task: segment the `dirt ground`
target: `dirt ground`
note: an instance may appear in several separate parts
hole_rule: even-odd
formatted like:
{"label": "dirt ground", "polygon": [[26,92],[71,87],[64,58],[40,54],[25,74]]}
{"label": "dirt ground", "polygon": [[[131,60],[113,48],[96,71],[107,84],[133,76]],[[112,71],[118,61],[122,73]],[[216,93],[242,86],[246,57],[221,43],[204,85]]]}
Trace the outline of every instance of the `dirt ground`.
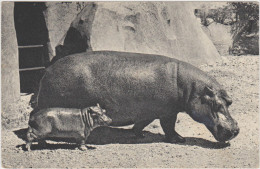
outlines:
{"label": "dirt ground", "polygon": [[231,114],[238,122],[240,129],[240,134],[228,144],[218,143],[213,137],[206,127],[192,120],[189,116],[184,113],[179,114],[176,129],[182,136],[186,137],[186,143],[182,144],[172,144],[163,142],[163,133],[158,120],[155,121],[145,128],[145,139],[136,139],[129,129],[133,126],[128,126],[121,128],[99,128],[93,131],[89,139],[88,150],[85,152],[79,151],[73,143],[48,141],[48,149],[42,149],[36,144],[33,145],[31,152],[23,151],[24,143],[22,139],[25,133],[26,123],[20,125],[20,127],[15,129],[2,131],[2,167],[16,168],[21,167],[47,168],[82,167],[99,168],[103,167],[110,168],[137,168],[179,168],[183,167],[202,168],[206,167],[211,168],[215,167],[220,168],[259,168],[259,56],[227,56],[225,61],[216,65],[205,65],[200,68],[216,78],[226,89],[233,99],[233,103],[229,109]]}

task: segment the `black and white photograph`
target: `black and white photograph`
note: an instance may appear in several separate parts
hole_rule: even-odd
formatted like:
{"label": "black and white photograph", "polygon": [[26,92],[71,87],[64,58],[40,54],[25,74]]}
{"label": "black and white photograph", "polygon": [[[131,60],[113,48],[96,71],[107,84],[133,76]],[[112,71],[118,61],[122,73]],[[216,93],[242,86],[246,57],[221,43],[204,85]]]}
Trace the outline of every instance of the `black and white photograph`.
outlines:
{"label": "black and white photograph", "polygon": [[1,1],[1,168],[7,168],[259,168],[259,1]]}

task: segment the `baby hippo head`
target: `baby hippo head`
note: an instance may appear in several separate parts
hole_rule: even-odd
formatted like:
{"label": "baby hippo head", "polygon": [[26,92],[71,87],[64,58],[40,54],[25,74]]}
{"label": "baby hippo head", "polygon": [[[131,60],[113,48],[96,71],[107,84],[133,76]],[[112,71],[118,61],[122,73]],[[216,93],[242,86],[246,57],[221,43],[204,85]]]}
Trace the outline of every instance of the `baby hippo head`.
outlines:
{"label": "baby hippo head", "polygon": [[98,103],[97,106],[93,106],[89,107],[88,112],[90,115],[93,122],[92,123],[93,128],[95,128],[101,126],[108,126],[112,121],[112,119],[108,117],[105,113],[106,113],[106,110],[102,109],[99,105]]}

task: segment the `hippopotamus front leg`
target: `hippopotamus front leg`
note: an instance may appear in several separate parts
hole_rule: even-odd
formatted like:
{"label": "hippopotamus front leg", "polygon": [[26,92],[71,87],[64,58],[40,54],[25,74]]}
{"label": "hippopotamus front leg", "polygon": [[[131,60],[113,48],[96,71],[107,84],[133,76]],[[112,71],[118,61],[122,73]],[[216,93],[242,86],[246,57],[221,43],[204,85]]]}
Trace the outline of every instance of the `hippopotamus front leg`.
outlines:
{"label": "hippopotamus front leg", "polygon": [[165,134],[165,140],[166,142],[175,143],[183,143],[185,142],[185,138],[184,138],[178,134],[175,130],[175,125],[177,117],[177,115],[178,113],[174,114],[172,114],[168,116],[162,117],[160,119],[160,123],[163,130]]}
{"label": "hippopotamus front leg", "polygon": [[136,137],[141,138],[145,137],[144,136],[142,130],[154,120],[155,119],[151,120],[147,120],[135,123],[135,124],[132,129],[134,133],[136,136]]}

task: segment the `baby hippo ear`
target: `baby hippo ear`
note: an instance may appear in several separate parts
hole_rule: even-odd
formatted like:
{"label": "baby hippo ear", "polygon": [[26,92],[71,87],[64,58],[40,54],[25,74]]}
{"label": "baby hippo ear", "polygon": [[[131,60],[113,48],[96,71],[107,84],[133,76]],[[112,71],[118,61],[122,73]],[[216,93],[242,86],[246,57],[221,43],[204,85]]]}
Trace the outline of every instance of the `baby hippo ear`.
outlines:
{"label": "baby hippo ear", "polygon": [[98,116],[97,111],[92,108],[91,107],[88,111],[89,114],[93,117],[94,117]]}
{"label": "baby hippo ear", "polygon": [[99,102],[98,104],[97,102],[97,107],[100,108]]}

